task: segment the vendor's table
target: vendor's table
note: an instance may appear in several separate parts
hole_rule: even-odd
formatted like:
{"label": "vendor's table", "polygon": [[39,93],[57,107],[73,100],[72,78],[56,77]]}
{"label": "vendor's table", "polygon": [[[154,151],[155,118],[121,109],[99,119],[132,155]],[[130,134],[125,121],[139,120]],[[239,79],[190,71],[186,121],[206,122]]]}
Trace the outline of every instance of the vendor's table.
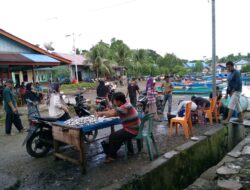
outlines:
{"label": "vendor's table", "polygon": [[[58,158],[69,161],[76,164],[80,165],[82,173],[86,173],[86,155],[84,146],[84,142],[83,138],[84,134],[92,131],[109,127],[111,127],[111,134],[114,130],[114,125],[117,125],[121,123],[120,119],[118,118],[110,118],[103,120],[104,121],[88,125],[84,125],[76,128],[66,125],[62,122],[61,121],[55,122],[52,124],[52,128],[54,143],[54,153],[55,159],[59,159]],[[60,151],[59,146],[60,142],[66,144],[74,146],[76,150],[78,150],[80,155],[80,159],[79,160],[71,158],[72,157],[67,156],[61,152]]]}

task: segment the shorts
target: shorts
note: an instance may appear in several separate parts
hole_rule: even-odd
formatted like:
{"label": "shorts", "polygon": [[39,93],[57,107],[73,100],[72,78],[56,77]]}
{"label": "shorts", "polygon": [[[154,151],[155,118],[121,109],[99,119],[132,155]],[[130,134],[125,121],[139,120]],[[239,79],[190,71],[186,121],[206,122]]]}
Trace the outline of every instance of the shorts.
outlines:
{"label": "shorts", "polygon": [[232,110],[234,110],[236,107],[236,111],[240,113],[242,112],[242,109],[240,103],[240,98],[241,92],[239,92],[235,91],[234,93],[233,91],[232,97],[231,95],[230,101],[228,105],[228,108]]}

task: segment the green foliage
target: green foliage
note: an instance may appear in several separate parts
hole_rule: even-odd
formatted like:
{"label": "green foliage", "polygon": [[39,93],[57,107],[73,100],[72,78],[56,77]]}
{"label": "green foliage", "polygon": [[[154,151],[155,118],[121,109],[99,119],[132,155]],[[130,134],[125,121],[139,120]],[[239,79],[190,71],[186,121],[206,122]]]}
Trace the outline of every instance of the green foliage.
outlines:
{"label": "green foliage", "polygon": [[203,68],[203,65],[201,61],[197,61],[193,70],[195,72],[202,72]]}
{"label": "green foliage", "polygon": [[250,63],[248,63],[248,64],[243,66],[241,70],[241,72],[244,72],[242,73],[246,72],[250,72]]}
{"label": "green foliage", "polygon": [[246,58],[250,58],[250,53],[248,53],[248,54],[244,56],[245,55],[241,55],[241,53],[238,53],[238,55],[230,54],[228,56],[222,57],[223,58],[219,59],[219,62],[224,63],[226,63],[228,61],[234,61],[232,62],[240,61],[242,59]]}
{"label": "green foliage", "polygon": [[177,74],[177,73],[181,74],[186,73],[186,71],[183,66],[183,60],[179,59],[176,55],[168,53],[163,57],[153,50],[149,49],[141,49],[133,50],[128,47],[123,41],[113,38],[112,37],[110,45],[101,41],[97,44],[91,48],[89,52],[83,52],[88,58],[89,62],[93,63],[93,69],[96,73],[97,77],[101,77],[108,76],[112,75],[112,66],[115,65],[123,66],[127,68],[127,72],[128,76],[139,77],[145,75],[150,75],[154,76],[162,74]]}
{"label": "green foliage", "polygon": [[84,88],[96,88],[97,84],[96,83],[82,82],[81,83],[75,84],[65,84],[61,85],[60,90],[61,91],[65,93],[66,94],[73,93]]}
{"label": "green foliage", "polygon": [[54,67],[52,71],[52,74],[53,80],[60,78],[69,78],[70,76],[70,69],[69,71],[68,66],[56,66],[58,67]]}

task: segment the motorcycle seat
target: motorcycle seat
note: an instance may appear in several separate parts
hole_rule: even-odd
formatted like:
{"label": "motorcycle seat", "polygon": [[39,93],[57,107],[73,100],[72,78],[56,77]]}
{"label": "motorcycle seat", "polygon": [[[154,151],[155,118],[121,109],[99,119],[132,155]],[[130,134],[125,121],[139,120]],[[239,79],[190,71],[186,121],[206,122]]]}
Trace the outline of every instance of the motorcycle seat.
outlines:
{"label": "motorcycle seat", "polygon": [[104,97],[96,97],[96,99],[101,99],[99,100],[105,99],[106,101],[106,98]]}
{"label": "motorcycle seat", "polygon": [[37,119],[42,121],[55,122],[59,119],[58,118],[50,117],[34,117]]}

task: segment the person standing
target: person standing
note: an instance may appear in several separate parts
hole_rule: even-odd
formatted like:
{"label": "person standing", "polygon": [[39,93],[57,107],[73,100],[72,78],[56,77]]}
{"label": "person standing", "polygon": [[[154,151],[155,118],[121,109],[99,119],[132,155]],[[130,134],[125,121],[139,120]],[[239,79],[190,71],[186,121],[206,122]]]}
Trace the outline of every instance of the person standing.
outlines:
{"label": "person standing", "polygon": [[5,82],[6,86],[3,92],[3,94],[4,108],[6,113],[5,126],[5,131],[6,135],[12,135],[11,132],[12,124],[13,122],[15,126],[19,132],[22,132],[24,130],[19,114],[18,115],[17,104],[15,98],[12,91],[13,87],[13,81],[10,79]]}
{"label": "person standing", "polygon": [[139,95],[139,88],[136,82],[135,78],[133,78],[131,82],[129,84],[127,89],[127,93],[126,98],[129,94],[130,103],[135,107],[136,107],[137,99],[137,91]]}
{"label": "person standing", "polygon": [[149,113],[154,113],[154,119],[157,121],[159,121],[158,114],[157,115],[157,110],[156,101],[154,88],[155,84],[152,78],[149,78],[147,82],[146,88],[147,96],[148,103]]}
{"label": "person standing", "polygon": [[242,109],[240,103],[240,99],[242,88],[242,84],[241,75],[239,71],[234,68],[234,63],[230,61],[229,60],[226,64],[227,69],[229,73],[227,78],[228,82],[227,91],[225,98],[227,99],[229,94],[230,96],[230,101],[228,107],[229,108],[228,115],[224,123],[229,123],[231,117],[235,108],[239,115],[237,122],[242,123],[243,121],[243,116]]}
{"label": "person standing", "polygon": [[[164,104],[163,109],[164,109],[166,105],[167,101],[168,103],[168,110],[167,114],[169,115],[171,113],[172,105],[172,97],[173,85],[171,84],[169,76],[165,76],[165,81],[162,85],[163,90],[164,94]],[[163,112],[165,110],[162,110],[162,111]]]}

